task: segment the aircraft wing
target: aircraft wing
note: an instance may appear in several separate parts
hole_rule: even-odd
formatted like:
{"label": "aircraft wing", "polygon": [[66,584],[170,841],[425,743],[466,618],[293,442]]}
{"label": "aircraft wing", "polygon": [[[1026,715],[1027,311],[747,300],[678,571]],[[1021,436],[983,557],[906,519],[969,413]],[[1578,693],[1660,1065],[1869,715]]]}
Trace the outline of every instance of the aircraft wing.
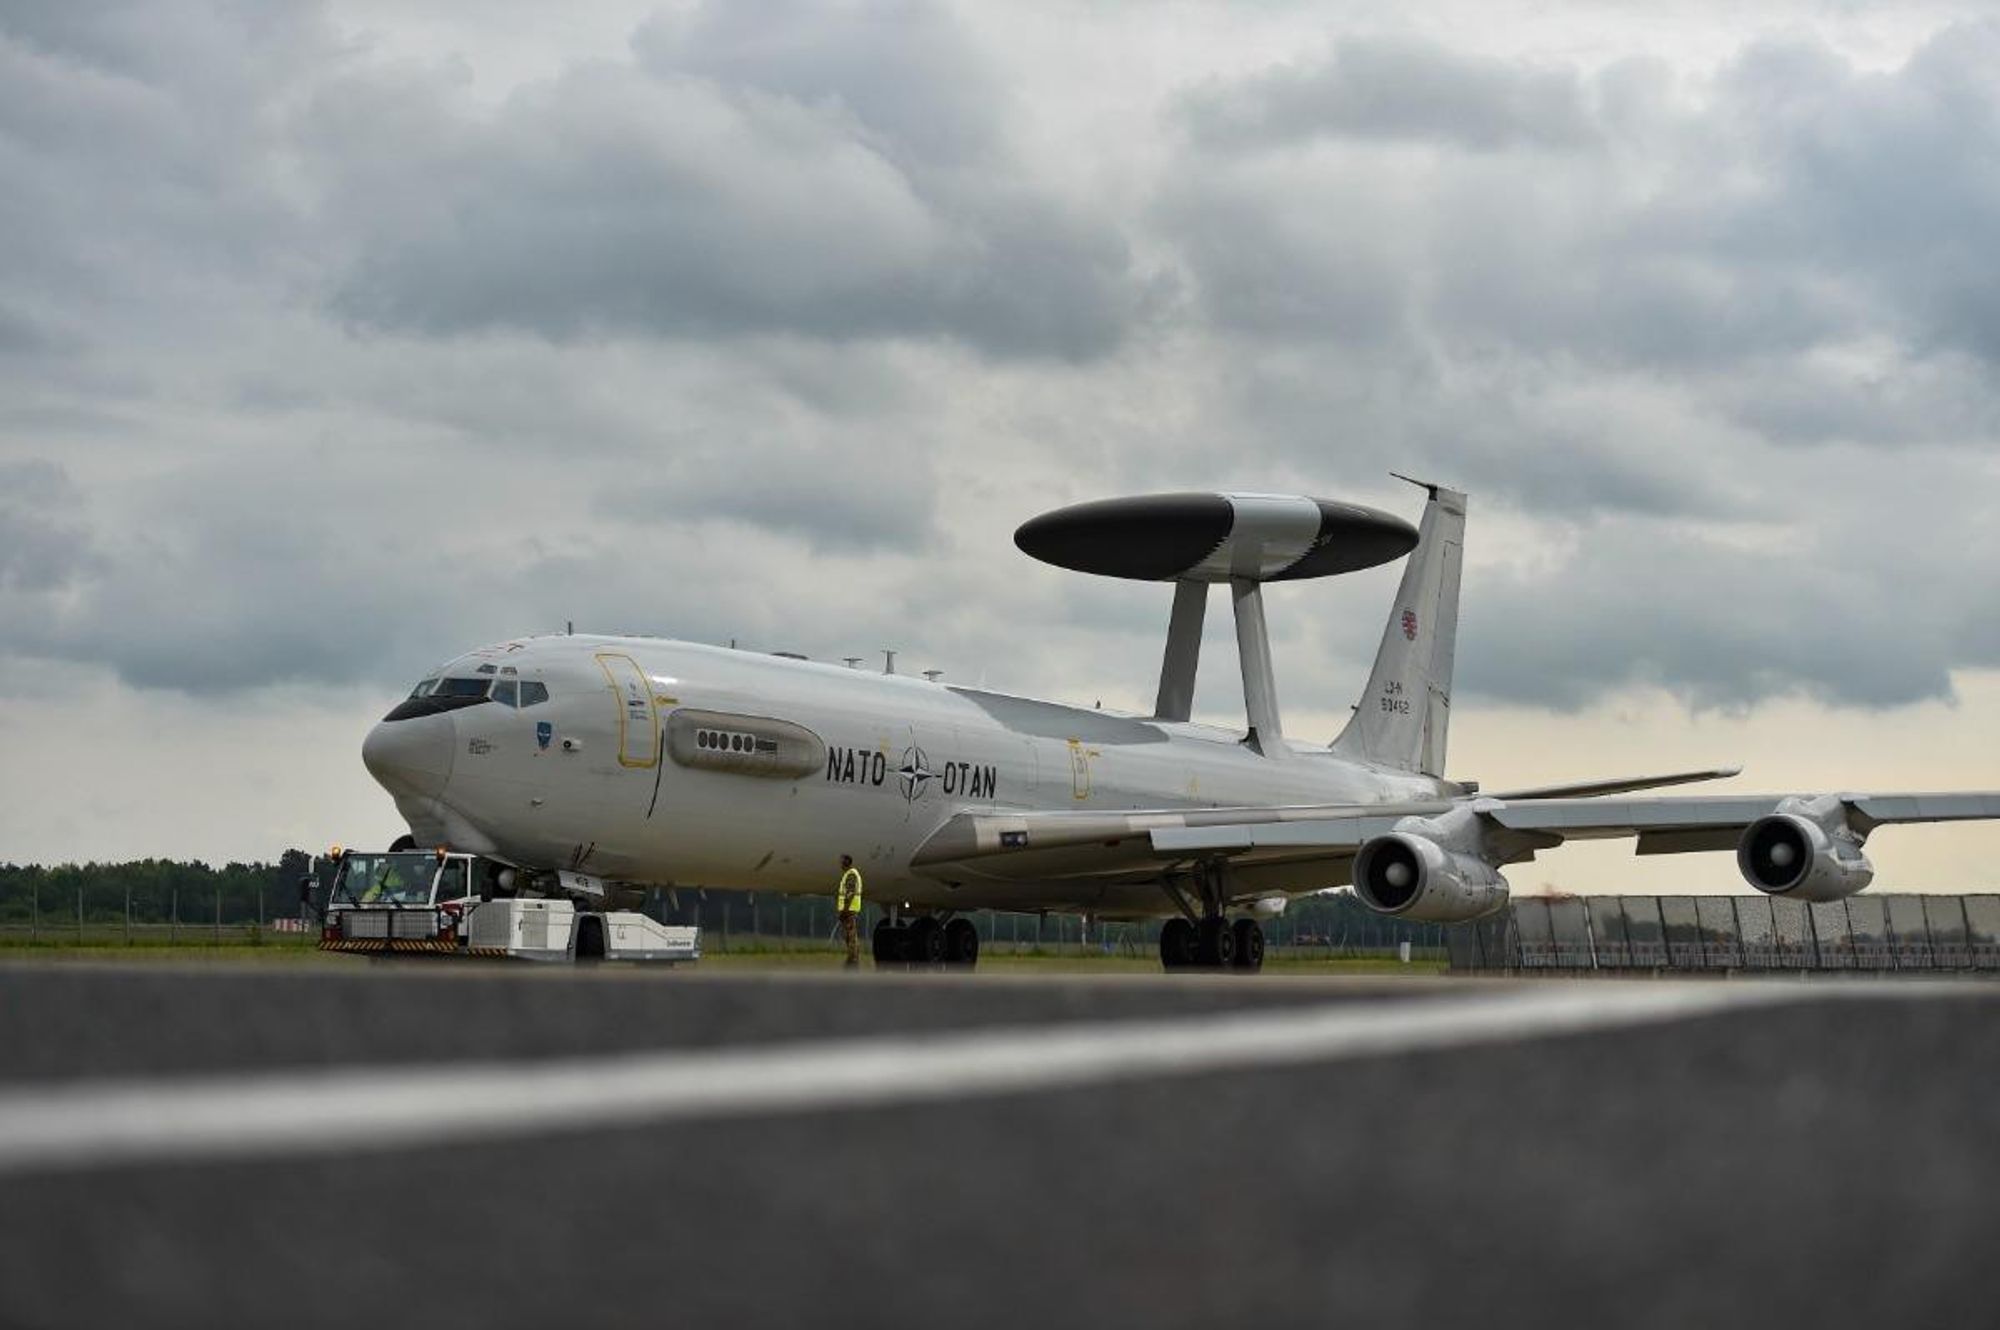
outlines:
{"label": "aircraft wing", "polygon": [[[1400,804],[1185,810],[963,814],[946,823],[917,853],[912,866],[931,876],[955,880],[1019,881],[1069,879],[1143,880],[1169,864],[1219,856],[1245,866],[1309,865],[1342,871],[1363,842],[1391,831],[1406,817],[1430,818],[1468,805],[1484,824],[1502,863],[1519,862],[1565,840],[1634,837],[1639,855],[1733,849],[1749,824],[1775,811],[1788,795],[1502,799],[1479,797]],[[2000,791],[1953,793],[1841,795],[1851,826],[1864,833],[1886,824],[2000,818]]]}
{"label": "aircraft wing", "polygon": [[[951,881],[1046,881],[1070,879],[1142,880],[1157,877],[1166,863],[1220,852],[1237,859],[1294,861],[1349,857],[1359,843],[1389,830],[1403,817],[1439,815],[1454,806],[1450,799],[1391,804],[1135,810],[1122,812],[1074,811],[963,813],[947,821],[913,855],[912,867],[928,876]],[[1313,827],[1302,848],[1289,846],[1265,854],[1241,839],[1254,831],[1293,826]],[[1158,838],[1175,833],[1215,832],[1233,847],[1192,854]]]}
{"label": "aircraft wing", "polygon": [[[1572,839],[1636,838],[1639,855],[1732,849],[1749,824],[1776,811],[1788,794],[1623,798],[1498,799],[1477,797],[1464,801],[1496,833],[1494,840],[1521,852],[1506,854],[1507,863],[1531,857],[1532,851]],[[1351,854],[1357,846],[1351,832],[1368,819],[1290,822],[1268,826],[1163,829],[1152,834],[1155,847],[1165,852],[1194,855],[1317,845],[1330,852]],[[1926,794],[1849,794],[1840,796],[1854,828],[1865,833],[1885,824],[1990,819],[2000,819],[2000,791]]]}

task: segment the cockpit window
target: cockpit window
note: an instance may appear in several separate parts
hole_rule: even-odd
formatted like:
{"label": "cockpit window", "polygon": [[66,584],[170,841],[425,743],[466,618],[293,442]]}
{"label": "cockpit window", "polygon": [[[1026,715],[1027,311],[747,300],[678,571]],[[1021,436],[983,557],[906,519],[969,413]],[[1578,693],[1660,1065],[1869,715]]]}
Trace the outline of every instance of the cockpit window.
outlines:
{"label": "cockpit window", "polygon": [[520,685],[520,707],[525,708],[550,700],[550,692],[545,684],[533,681],[523,681]]}
{"label": "cockpit window", "polygon": [[409,696],[413,699],[428,696],[437,685],[438,679],[433,677],[422,680],[412,691]]}
{"label": "cockpit window", "polygon": [[517,691],[517,681],[512,678],[502,678],[494,686],[491,697],[494,702],[510,708],[518,706]]}
{"label": "cockpit window", "polygon": [[447,678],[440,681],[434,691],[433,695],[442,698],[459,698],[482,697],[486,695],[492,681],[486,678]]}
{"label": "cockpit window", "polygon": [[497,673],[497,666],[490,663],[486,663],[478,666],[475,672],[484,675],[492,675]]}

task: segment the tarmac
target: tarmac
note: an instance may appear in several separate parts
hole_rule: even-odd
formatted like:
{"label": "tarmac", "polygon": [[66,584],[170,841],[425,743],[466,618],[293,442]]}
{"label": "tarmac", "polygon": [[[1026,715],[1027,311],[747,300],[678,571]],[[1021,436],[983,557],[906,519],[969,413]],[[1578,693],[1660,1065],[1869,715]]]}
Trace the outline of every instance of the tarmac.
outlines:
{"label": "tarmac", "polygon": [[[1841,980],[1571,982],[1167,976],[1156,978],[529,970],[408,964],[341,968],[0,965],[0,1326],[45,1326],[781,1324],[962,1326],[1604,1324],[1647,1326],[1985,1324],[1995,1317],[1989,1255],[2000,1204],[2000,992],[1989,985]],[[577,1085],[625,1106],[599,1113]]]}

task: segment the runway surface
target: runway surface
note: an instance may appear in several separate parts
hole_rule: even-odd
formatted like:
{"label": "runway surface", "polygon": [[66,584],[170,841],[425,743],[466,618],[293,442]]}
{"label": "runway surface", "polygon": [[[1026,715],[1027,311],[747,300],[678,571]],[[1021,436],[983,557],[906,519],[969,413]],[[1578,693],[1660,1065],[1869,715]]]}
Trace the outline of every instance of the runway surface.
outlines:
{"label": "runway surface", "polygon": [[329,1325],[372,1319],[442,1326],[640,1323],[962,1325],[1605,1323],[1649,1325],[1985,1323],[1994,1300],[1983,1263],[2000,1209],[2000,993],[1981,985],[1814,982],[1481,984],[1465,981],[511,971],[393,967],[204,970],[30,965],[0,968],[0,1324]]}

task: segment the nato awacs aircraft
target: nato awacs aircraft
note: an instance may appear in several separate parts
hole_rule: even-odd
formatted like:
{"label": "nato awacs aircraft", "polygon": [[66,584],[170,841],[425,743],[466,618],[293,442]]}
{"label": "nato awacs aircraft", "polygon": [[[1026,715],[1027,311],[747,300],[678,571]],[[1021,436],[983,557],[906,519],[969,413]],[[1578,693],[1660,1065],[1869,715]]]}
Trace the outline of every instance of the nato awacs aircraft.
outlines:
{"label": "nato awacs aircraft", "polygon": [[[1124,715],[790,657],[648,638],[568,635],[526,638],[468,652],[428,676],[365,739],[364,762],[394,797],[416,846],[447,845],[513,864],[518,888],[597,906],[649,884],[825,894],[843,852],[863,866],[872,899],[892,908],[873,936],[876,959],[973,963],[979,946],[972,910],[1079,911],[1116,919],[1166,915],[1159,946],[1166,966],[1259,968],[1265,943],[1259,922],[1289,897],[1347,884],[1375,911],[1417,921],[1467,921],[1503,907],[1509,891],[1501,870],[1572,838],[1634,837],[1640,855],[1734,849],[1742,875],[1760,892],[1813,902],[1844,898],[1871,882],[1863,841],[1880,824],[2000,817],[2000,793],[1902,794],[1850,793],[1662,797],[1638,792],[1736,774],[1731,767],[1490,793],[1444,775],[1467,497],[1431,484],[1419,529],[1386,512],[1325,500],[1256,494],[1180,494],[1089,502],[1039,516],[1015,534],[1022,551],[1069,569],[1176,584],[1154,714]],[[1289,739],[1282,728],[1263,611],[1262,584],[1364,569],[1409,555],[1364,693],[1345,729],[1328,746]],[[1189,718],[1208,590],[1229,586],[1246,701],[1245,728],[1217,728]]]}

